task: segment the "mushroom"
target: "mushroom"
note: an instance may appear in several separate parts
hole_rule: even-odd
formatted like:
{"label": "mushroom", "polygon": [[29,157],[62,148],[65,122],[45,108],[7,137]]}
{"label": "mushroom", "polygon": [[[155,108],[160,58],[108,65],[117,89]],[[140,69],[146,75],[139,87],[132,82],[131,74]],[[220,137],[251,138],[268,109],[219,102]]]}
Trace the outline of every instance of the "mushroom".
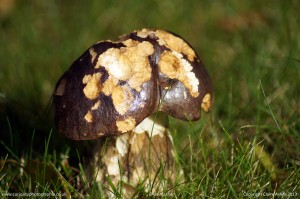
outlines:
{"label": "mushroom", "polygon": [[213,90],[210,78],[203,64],[193,49],[186,41],[172,33],[163,30],[153,29],[141,29],[122,36],[116,41],[101,41],[93,45],[74,62],[68,71],[64,73],[58,82],[54,91],[53,98],[55,113],[55,120],[58,131],[67,137],[74,140],[85,140],[98,139],[97,144],[92,151],[93,159],[87,163],[89,177],[107,185],[108,177],[116,187],[122,182],[125,189],[123,190],[125,195],[134,189],[138,184],[143,182],[147,185],[151,184],[159,170],[163,170],[163,177],[171,182],[176,182],[176,170],[172,137],[168,130],[168,115],[178,119],[194,121],[200,119],[200,107],[207,112],[211,108],[213,101]]}

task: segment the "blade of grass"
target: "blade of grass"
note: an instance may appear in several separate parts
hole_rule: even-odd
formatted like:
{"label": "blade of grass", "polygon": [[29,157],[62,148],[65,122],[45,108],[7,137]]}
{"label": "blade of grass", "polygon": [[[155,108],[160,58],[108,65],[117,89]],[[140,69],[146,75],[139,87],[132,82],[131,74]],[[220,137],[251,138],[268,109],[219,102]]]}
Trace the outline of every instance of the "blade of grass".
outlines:
{"label": "blade of grass", "polygon": [[3,141],[4,140],[0,140],[0,142],[12,156],[19,162],[20,162],[20,158],[6,145]]}
{"label": "blade of grass", "polygon": [[10,140],[10,147],[13,147],[13,136],[11,124],[8,117],[6,117],[7,122],[9,130]]}
{"label": "blade of grass", "polygon": [[48,160],[48,153],[49,145],[52,133],[52,129],[51,129],[47,140],[45,142],[45,150],[43,158],[43,165],[44,165],[42,177],[42,181],[43,185],[45,183],[46,169],[46,164]]}
{"label": "blade of grass", "polygon": [[277,120],[271,108],[269,103],[268,103],[266,95],[264,90],[263,87],[261,80],[259,80],[260,88],[264,97],[264,100],[271,114],[272,118],[281,134],[283,134],[283,132],[278,122],[277,121]]}
{"label": "blade of grass", "polygon": [[35,129],[34,129],[31,137],[31,141],[29,155],[29,159],[32,159],[32,148],[35,135]]}

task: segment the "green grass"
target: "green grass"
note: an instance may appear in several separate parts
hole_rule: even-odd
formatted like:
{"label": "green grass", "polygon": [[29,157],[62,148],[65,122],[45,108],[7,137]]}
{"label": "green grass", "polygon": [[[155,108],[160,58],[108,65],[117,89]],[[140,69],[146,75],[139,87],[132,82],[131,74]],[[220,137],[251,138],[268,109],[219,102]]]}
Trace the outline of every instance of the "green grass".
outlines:
{"label": "green grass", "polygon": [[[93,0],[84,4],[80,1],[62,1],[54,0],[44,1],[31,0],[27,1],[17,1],[12,10],[5,15],[0,14],[0,193],[61,193],[72,196],[89,193],[93,199],[97,194],[97,185],[89,188],[84,181],[83,168],[80,164],[86,158],[78,152],[76,144],[61,137],[54,128],[52,107],[48,105],[56,82],[65,70],[90,46],[98,40],[113,39],[122,34],[145,27],[152,27],[170,30],[182,36],[193,45],[204,62],[213,82],[215,91],[215,103],[211,113],[203,115],[200,121],[191,123],[178,121],[171,119],[171,129],[181,165],[184,171],[186,181],[161,194],[162,197],[193,198],[201,197],[228,198],[254,197],[260,194],[300,194],[300,39],[299,35],[300,29],[300,3],[296,1],[244,1],[232,0],[224,2],[191,0],[141,1],[136,0],[122,1],[99,1]],[[145,192],[141,186],[138,193],[142,196],[151,196]]]}

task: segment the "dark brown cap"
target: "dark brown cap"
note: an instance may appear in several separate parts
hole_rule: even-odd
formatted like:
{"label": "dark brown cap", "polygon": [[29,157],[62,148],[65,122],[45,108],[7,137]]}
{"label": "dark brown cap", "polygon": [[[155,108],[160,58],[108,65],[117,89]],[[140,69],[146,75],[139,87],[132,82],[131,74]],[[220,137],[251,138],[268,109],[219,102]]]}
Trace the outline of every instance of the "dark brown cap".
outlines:
{"label": "dark brown cap", "polygon": [[143,29],[120,37],[118,41],[101,41],[92,46],[74,62],[68,71],[61,77],[56,86],[53,96],[56,126],[59,132],[72,139],[79,140],[94,139],[104,136],[121,134],[132,130],[143,120],[158,110],[163,111],[176,118],[183,119],[196,120],[200,118],[200,106],[207,112],[212,105],[213,95],[211,81],[203,65],[193,49],[182,39],[169,32],[152,29]]}

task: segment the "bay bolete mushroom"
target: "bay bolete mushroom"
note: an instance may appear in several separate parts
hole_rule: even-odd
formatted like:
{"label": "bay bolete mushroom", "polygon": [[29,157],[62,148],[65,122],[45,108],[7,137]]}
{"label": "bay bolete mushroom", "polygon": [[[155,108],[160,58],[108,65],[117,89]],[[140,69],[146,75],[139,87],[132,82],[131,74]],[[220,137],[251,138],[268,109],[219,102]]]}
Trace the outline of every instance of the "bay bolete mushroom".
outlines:
{"label": "bay bolete mushroom", "polygon": [[74,140],[81,140],[100,139],[99,144],[93,149],[94,156],[93,161],[89,162],[89,174],[102,183],[106,184],[108,176],[116,187],[121,180],[133,187],[146,180],[152,181],[158,169],[163,166],[166,179],[175,180],[175,166],[173,146],[171,136],[167,128],[167,115],[183,120],[198,120],[200,116],[200,107],[206,111],[210,110],[213,100],[213,91],[210,78],[201,61],[191,46],[181,38],[167,31],[155,29],[141,29],[122,36],[116,41],[101,41],[93,45],[74,62],[68,71],[63,74],[56,86],[53,96],[55,115],[55,120],[58,131],[67,137]]}

